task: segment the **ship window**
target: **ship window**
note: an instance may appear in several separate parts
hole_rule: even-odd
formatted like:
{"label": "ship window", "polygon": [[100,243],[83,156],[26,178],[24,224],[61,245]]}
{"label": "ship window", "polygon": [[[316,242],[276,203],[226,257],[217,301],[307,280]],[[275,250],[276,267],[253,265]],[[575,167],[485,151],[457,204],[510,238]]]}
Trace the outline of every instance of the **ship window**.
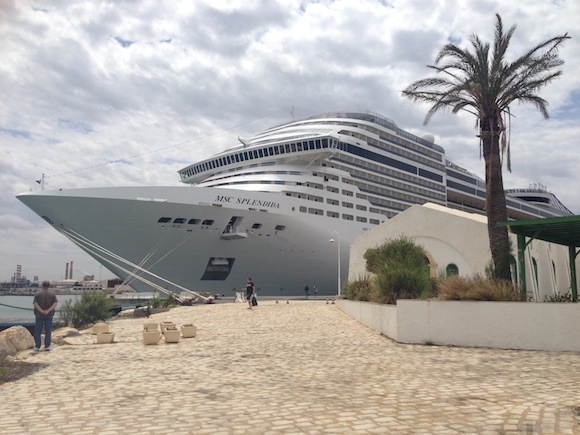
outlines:
{"label": "ship window", "polygon": [[209,226],[213,225],[214,221],[215,220],[207,219],[202,222],[202,225]]}
{"label": "ship window", "polygon": [[166,223],[171,222],[172,217],[163,217],[158,220],[158,223]]}
{"label": "ship window", "polygon": [[290,144],[285,144],[285,152],[287,153],[291,153],[291,149]]}
{"label": "ship window", "polygon": [[357,216],[356,220],[358,221],[356,222],[361,222],[365,223],[367,222],[367,218],[363,217]]}
{"label": "ship window", "polygon": [[344,214],[342,215],[343,219],[352,221],[355,218],[351,215],[347,214]]}
{"label": "ship window", "polygon": [[176,224],[181,224],[185,223],[186,219],[184,218],[176,218],[173,223]]}
{"label": "ship window", "polygon": [[262,149],[259,149],[258,151],[259,157],[264,157],[264,154]]}
{"label": "ship window", "polygon": [[342,206],[346,208],[353,208],[353,204],[348,202],[342,202]]}
{"label": "ship window", "polygon": [[379,225],[380,221],[379,223],[379,220],[375,219],[370,219],[370,223],[375,225]]}
{"label": "ship window", "polygon": [[302,143],[300,142],[296,144],[296,147],[297,151],[302,151]]}
{"label": "ship window", "polygon": [[357,210],[366,211],[367,209],[367,207],[366,206],[358,205],[356,207]]}
{"label": "ship window", "polygon": [[252,229],[258,229],[262,227],[262,224],[260,223],[255,223],[252,225]]}
{"label": "ship window", "polygon": [[319,139],[315,141],[316,145],[316,149],[321,149],[321,143],[320,139]]}
{"label": "ship window", "polygon": [[293,153],[296,152],[296,145],[297,144],[293,143],[291,145],[291,150]]}
{"label": "ship window", "polygon": [[[353,192],[352,191],[344,190],[343,189],[342,193],[347,196],[353,196]],[[348,180],[347,179],[343,179],[343,182],[348,182]]]}
{"label": "ship window", "polygon": [[281,231],[285,230],[285,226],[283,225],[276,225],[275,230],[277,231]]}
{"label": "ship window", "polygon": [[327,190],[330,192],[337,193],[339,192],[339,189],[335,188],[336,187],[327,186]]}
{"label": "ship window", "polygon": [[200,219],[190,219],[188,222],[189,225],[196,225],[200,223]]}
{"label": "ship window", "polygon": [[327,211],[327,215],[328,217],[337,218],[339,217],[339,214],[335,212],[329,211]]}
{"label": "ship window", "polygon": [[307,208],[303,206],[300,206],[299,211],[302,212],[307,212]]}
{"label": "ship window", "polygon": [[339,202],[336,200],[329,198],[327,198],[327,203],[330,204],[335,205],[339,205]]}
{"label": "ship window", "polygon": [[309,208],[308,211],[311,214],[320,215],[324,215],[323,210],[313,208]]}

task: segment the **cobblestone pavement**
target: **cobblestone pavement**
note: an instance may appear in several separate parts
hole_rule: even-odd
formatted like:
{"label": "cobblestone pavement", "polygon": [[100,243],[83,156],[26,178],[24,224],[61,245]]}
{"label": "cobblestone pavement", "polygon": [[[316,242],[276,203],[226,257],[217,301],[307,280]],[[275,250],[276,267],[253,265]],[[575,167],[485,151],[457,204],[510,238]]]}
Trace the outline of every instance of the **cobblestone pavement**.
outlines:
{"label": "cobblestone pavement", "polygon": [[198,327],[197,336],[171,344],[144,345],[142,341],[143,318],[118,319],[109,322],[110,331],[115,332],[114,344],[95,344],[95,336],[86,331],[69,345],[54,346],[53,352],[30,353],[26,361],[49,363],[48,367],[24,379],[0,386],[0,433],[136,434],[148,433],[163,434],[457,434],[580,434],[580,353],[480,349],[397,344],[349,318],[334,305],[312,300],[283,302],[263,301],[256,309],[248,310],[245,304],[228,303],[177,308],[151,316],[150,320],[194,324]]}

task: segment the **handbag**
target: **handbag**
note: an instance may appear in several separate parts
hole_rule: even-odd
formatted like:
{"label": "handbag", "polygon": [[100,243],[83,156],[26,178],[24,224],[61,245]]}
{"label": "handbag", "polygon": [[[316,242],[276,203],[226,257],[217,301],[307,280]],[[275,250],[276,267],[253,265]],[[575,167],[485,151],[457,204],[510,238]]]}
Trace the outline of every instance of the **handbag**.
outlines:
{"label": "handbag", "polygon": [[257,306],[258,304],[257,299],[255,294],[253,294],[251,300],[252,307],[253,306]]}

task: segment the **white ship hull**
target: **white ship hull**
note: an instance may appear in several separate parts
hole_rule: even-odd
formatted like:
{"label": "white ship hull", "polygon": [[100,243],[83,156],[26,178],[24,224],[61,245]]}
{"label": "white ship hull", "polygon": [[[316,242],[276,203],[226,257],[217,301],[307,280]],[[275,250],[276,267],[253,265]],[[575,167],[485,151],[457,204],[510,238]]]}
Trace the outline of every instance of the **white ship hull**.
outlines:
{"label": "white ship hull", "polygon": [[[181,286],[191,290],[231,295],[233,290],[243,288],[247,277],[253,278],[260,293],[266,295],[302,295],[305,285],[318,285],[320,295],[332,295],[337,293],[338,245],[328,241],[338,233],[341,240],[341,270],[346,280],[349,245],[354,237],[364,231],[362,225],[337,226],[342,222],[329,219],[306,220],[297,211],[302,201],[274,193],[263,193],[226,189],[191,187],[130,187],[126,188],[101,188],[19,194],[20,200],[77,244],[117,276],[130,279],[131,286],[139,291],[152,291],[152,286],[139,279],[131,279],[133,273],[157,286],[179,293]],[[217,279],[203,279],[211,260],[218,265],[232,260],[230,272]],[[164,224],[157,221],[164,216],[180,216],[187,219],[213,220],[212,225]],[[241,218],[235,233],[223,234],[233,215]],[[258,230],[250,228],[256,223],[262,224]],[[283,231],[275,231],[276,226],[285,226]],[[130,262],[142,268],[131,267]],[[229,196],[231,203],[224,202]]]}

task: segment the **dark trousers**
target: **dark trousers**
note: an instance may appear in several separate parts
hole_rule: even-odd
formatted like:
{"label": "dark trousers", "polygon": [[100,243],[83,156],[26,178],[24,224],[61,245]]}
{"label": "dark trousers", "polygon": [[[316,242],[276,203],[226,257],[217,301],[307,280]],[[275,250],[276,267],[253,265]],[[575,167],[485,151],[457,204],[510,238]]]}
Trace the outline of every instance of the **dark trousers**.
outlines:
{"label": "dark trousers", "polygon": [[36,348],[41,348],[41,335],[43,327],[45,331],[45,348],[50,347],[51,341],[51,334],[53,319],[52,317],[43,317],[37,316],[36,319],[35,326],[34,339]]}

